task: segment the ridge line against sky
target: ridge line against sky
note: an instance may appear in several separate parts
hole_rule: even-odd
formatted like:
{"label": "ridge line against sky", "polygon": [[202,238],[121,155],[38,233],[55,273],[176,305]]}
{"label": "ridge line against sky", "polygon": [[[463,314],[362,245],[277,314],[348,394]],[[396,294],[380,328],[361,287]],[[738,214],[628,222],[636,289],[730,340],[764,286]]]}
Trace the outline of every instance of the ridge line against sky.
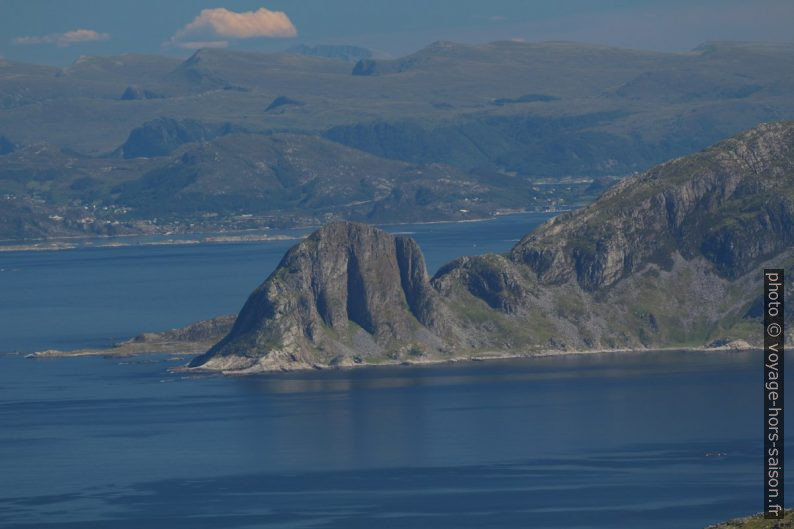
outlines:
{"label": "ridge line against sky", "polygon": [[0,56],[10,60],[59,65],[69,64],[82,55],[115,55],[125,53],[163,54],[185,56],[198,47],[222,47],[273,52],[283,50],[294,44],[349,44],[367,47],[382,56],[402,56],[438,39],[473,43],[500,40],[566,40],[662,51],[686,51],[705,41],[729,40],[791,43],[794,3],[787,0],[760,0],[753,2],[733,0],[631,0],[594,1],[590,0],[404,0],[397,2],[382,0],[220,0],[212,5],[200,0],[157,1],[97,0],[1,0],[0,5]]}

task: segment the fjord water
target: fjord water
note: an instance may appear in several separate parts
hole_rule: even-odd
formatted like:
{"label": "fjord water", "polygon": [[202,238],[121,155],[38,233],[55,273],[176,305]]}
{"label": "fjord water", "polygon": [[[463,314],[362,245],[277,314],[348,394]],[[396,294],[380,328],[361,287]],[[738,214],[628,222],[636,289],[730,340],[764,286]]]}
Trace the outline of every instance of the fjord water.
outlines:
{"label": "fjord water", "polygon": [[[237,313],[252,290],[272,272],[286,251],[297,240],[283,240],[252,243],[141,246],[106,248],[81,248],[63,251],[0,252],[0,352],[26,352],[48,349],[70,349],[93,346],[105,346],[145,331],[163,330],[224,314]],[[474,222],[383,226],[387,231],[412,235],[422,247],[430,273],[448,261],[462,255],[507,251],[526,233],[552,215],[544,213],[529,213],[498,217],[490,221]],[[312,230],[289,230],[278,234],[301,237]]]}
{"label": "fjord water", "polygon": [[[682,352],[582,355],[416,367],[363,368],[351,370],[275,374],[243,378],[187,375],[168,371],[185,360],[157,355],[123,359],[85,358],[31,360],[19,355],[0,355],[0,527],[241,528],[265,527],[360,528],[692,528],[761,509],[761,354]],[[238,308],[249,291],[270,272],[291,241],[249,244],[114,248],[2,255],[2,350],[28,351],[47,347],[88,346],[148,329],[165,328]],[[391,231],[411,231],[424,247],[431,270],[456,255],[506,249],[540,217],[518,215],[486,223],[391,227]]]}

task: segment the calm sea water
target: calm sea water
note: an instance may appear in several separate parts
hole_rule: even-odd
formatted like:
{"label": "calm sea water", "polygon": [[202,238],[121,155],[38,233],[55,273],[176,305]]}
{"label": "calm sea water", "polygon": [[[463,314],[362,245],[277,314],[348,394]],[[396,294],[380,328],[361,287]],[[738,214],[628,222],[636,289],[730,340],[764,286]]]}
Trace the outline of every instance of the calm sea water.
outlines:
{"label": "calm sea water", "polygon": [[[287,249],[298,242],[289,240],[272,242],[170,246],[133,246],[113,248],[82,248],[64,251],[0,253],[0,352],[104,346],[136,335],[142,331],[162,330],[185,325],[197,320],[239,311],[251,291],[272,272]],[[383,226],[389,232],[411,234],[422,247],[430,273],[456,256],[507,251],[526,233],[548,218],[550,214],[521,214],[501,217],[484,222]],[[311,230],[294,230],[286,234],[303,235]]]}
{"label": "calm sea water", "polygon": [[[31,360],[19,355],[0,355],[0,527],[115,528],[636,528],[697,528],[723,519],[758,511],[761,506],[761,357],[759,353],[665,353],[586,355],[425,367],[368,368],[234,378],[169,373],[181,360],[160,356],[119,359],[87,358]],[[2,255],[0,291],[3,349],[25,351],[68,344],[80,347],[104,342],[109,331],[124,336],[237,309],[249,291],[267,275],[290,243],[129,248]],[[433,269],[455,255],[507,248],[539,218],[523,216],[476,224],[399,227],[393,231],[414,231]]]}

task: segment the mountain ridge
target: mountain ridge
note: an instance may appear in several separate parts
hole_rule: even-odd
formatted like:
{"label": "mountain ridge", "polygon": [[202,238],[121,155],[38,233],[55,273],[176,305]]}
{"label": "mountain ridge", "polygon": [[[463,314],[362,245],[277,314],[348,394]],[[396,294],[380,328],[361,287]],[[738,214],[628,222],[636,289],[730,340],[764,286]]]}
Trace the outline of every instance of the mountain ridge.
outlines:
{"label": "mountain ridge", "polygon": [[[486,197],[475,194],[470,200],[489,200],[492,210],[560,210],[582,205],[595,198],[588,188],[593,181],[621,178],[671,158],[688,154],[760,122],[794,118],[794,47],[714,43],[689,53],[663,53],[575,43],[533,43],[501,42],[473,45],[439,41],[405,57],[391,60],[371,59],[375,67],[402,71],[380,75],[353,75],[353,65],[343,60],[296,53],[262,53],[202,48],[186,59],[138,55],[83,57],[65,69],[6,62],[0,64],[0,132],[16,150],[0,157],[0,194],[7,208],[0,230],[2,239],[129,233],[169,232],[188,228],[207,231],[237,230],[242,203],[216,202],[211,211],[195,201],[186,208],[174,200],[155,212],[121,203],[115,189],[157,169],[172,167],[177,181],[185,167],[171,163],[173,154],[183,145],[197,148],[232,132],[260,135],[297,134],[335,142],[379,159],[380,170],[388,171],[392,160],[426,168],[441,164],[499,192]],[[287,226],[314,216],[308,208],[281,217],[277,212],[292,207],[284,202],[246,227]],[[387,209],[393,220],[405,222],[417,219],[398,217],[409,210],[396,195]],[[449,210],[474,210],[453,200],[443,205],[431,220],[449,220]],[[255,149],[243,154],[250,162],[261,161]],[[81,223],[80,210],[90,212],[94,222]],[[335,49],[305,49],[305,53],[332,53]],[[69,223],[52,222],[53,217],[75,219]],[[183,212],[161,224],[171,211]],[[333,175],[328,173],[325,185],[334,186]],[[421,186],[435,187],[429,177]],[[352,214],[347,220],[369,220]]]}
{"label": "mountain ridge", "polygon": [[[567,351],[701,347],[729,344],[759,344],[758,318],[752,310],[760,293],[758,270],[763,266],[786,267],[794,263],[794,196],[794,122],[763,124],[693,155],[668,162],[612,187],[590,206],[549,220],[519,241],[509,253],[457,258],[428,279],[417,244],[404,237],[394,237],[367,225],[344,222],[327,225],[290,250],[275,271],[250,297],[230,334],[205,354],[191,361],[191,367],[236,372],[411,361],[422,361]],[[396,248],[405,247],[402,258]]]}

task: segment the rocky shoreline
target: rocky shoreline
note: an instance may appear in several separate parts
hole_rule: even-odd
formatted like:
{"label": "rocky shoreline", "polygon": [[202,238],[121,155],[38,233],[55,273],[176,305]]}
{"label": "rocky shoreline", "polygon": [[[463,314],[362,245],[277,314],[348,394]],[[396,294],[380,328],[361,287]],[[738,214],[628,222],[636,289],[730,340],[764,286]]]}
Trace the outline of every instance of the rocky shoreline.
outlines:
{"label": "rocky shoreline", "polygon": [[568,351],[564,350],[548,350],[529,353],[513,353],[495,352],[491,355],[486,352],[475,356],[453,356],[448,358],[424,359],[386,360],[373,363],[346,359],[336,364],[305,363],[295,362],[281,364],[277,363],[259,362],[252,364],[247,359],[231,360],[227,367],[220,365],[211,368],[186,366],[175,368],[175,371],[184,372],[220,374],[234,376],[250,376],[278,372],[320,371],[370,367],[425,366],[506,360],[514,360],[561,356],[593,355],[600,354],[637,354],[657,352],[687,351],[705,353],[716,353],[746,351],[761,351],[757,348],[745,343],[747,346],[742,345],[735,347],[705,347],[686,349],[678,347],[649,349],[645,350],[629,349],[601,349]]}
{"label": "rocky shoreline", "polygon": [[[76,354],[128,354],[148,350],[198,353],[188,367],[232,374],[372,365],[422,364],[481,359],[592,352],[745,349],[760,346],[762,306],[758,283],[763,269],[794,267],[794,123],[763,124],[697,154],[671,161],[616,184],[589,207],[555,217],[522,238],[508,253],[457,258],[429,276],[420,246],[407,235],[393,235],[369,224],[342,221],[329,223],[290,248],[274,271],[252,292],[238,315],[199,323],[187,328],[144,335],[99,353],[82,350]],[[63,353],[48,351],[39,356],[56,356]]]}
{"label": "rocky shoreline", "polygon": [[276,234],[278,235],[254,234],[221,234],[217,235],[202,235],[194,238],[151,240],[146,241],[136,240],[137,235],[128,237],[127,240],[115,237],[104,241],[99,241],[95,238],[76,239],[72,241],[44,241],[35,243],[0,245],[0,252],[45,251],[60,251],[81,248],[106,248],[148,246],[186,246],[200,244],[215,244],[299,240],[303,236]]}
{"label": "rocky shoreline", "polygon": [[235,315],[226,315],[194,323],[185,327],[159,332],[146,332],[128,340],[120,342],[108,347],[98,348],[86,348],[68,351],[56,350],[48,350],[26,354],[26,358],[61,358],[86,356],[125,357],[149,354],[195,355],[203,353],[226,334],[231,327],[235,319]]}
{"label": "rocky shoreline", "polygon": [[[200,373],[218,373],[226,375],[255,375],[276,372],[310,371],[347,369],[363,367],[426,366],[472,362],[579,355],[640,353],[683,350],[706,353],[759,350],[745,341],[738,340],[732,342],[701,347],[683,349],[679,347],[644,349],[634,349],[550,350],[508,353],[502,351],[486,352],[470,356],[451,356],[447,358],[420,358],[371,362],[362,359],[348,358],[336,363],[254,362],[245,358],[232,358],[226,365],[209,368],[204,366],[192,367],[188,365],[177,367],[173,371]],[[223,335],[218,331],[231,327],[235,316],[229,315],[197,323],[186,328],[156,333],[146,333],[106,348],[88,348],[68,351],[48,350],[26,354],[26,358],[37,359],[68,358],[89,356],[119,358],[157,354],[169,354],[175,356],[191,357],[202,354],[212,347]],[[198,329],[210,333],[201,338]]]}
{"label": "rocky shoreline", "polygon": [[229,333],[208,351],[192,360],[189,366],[224,372],[240,372],[362,364],[387,364],[504,355],[575,351],[689,349],[723,345],[741,340],[759,347],[761,323],[758,279],[763,268],[788,268],[794,261],[794,199],[789,195],[794,174],[794,123],[764,124],[694,155],[674,160],[618,183],[588,207],[553,218],[522,238],[508,253],[457,258],[429,276],[419,244],[405,235],[392,235],[368,224],[333,221],[288,250],[276,270],[250,295]]}

